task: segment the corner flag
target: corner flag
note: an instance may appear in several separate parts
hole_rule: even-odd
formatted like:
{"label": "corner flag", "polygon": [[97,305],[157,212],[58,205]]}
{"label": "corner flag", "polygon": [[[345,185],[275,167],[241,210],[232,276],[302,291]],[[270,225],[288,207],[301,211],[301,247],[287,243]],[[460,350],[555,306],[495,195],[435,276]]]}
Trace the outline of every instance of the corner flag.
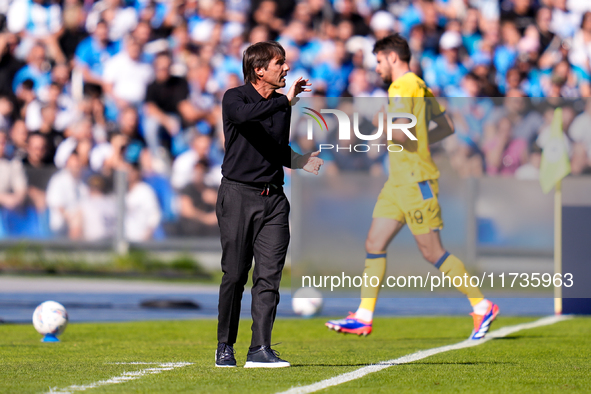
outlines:
{"label": "corner flag", "polygon": [[[562,205],[561,180],[570,173],[571,169],[570,163],[562,131],[562,108],[556,108],[552,122],[550,138],[543,148],[539,179],[543,192],[546,194],[555,186],[554,211],[554,270],[555,274],[562,274]],[[561,286],[555,286],[554,290],[555,306],[555,314],[562,314],[562,290]]]}
{"label": "corner flag", "polygon": [[562,131],[562,108],[556,108],[554,114],[553,121],[552,121],[550,138],[543,148],[541,162],[539,179],[543,192],[546,194],[563,178],[570,173],[571,169],[570,163]]}

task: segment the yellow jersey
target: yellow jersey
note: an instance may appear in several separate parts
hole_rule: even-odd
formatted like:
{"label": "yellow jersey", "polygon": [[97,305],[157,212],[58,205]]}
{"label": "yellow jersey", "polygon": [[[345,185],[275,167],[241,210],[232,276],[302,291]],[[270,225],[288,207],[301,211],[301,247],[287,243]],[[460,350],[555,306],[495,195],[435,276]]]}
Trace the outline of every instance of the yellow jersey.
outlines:
{"label": "yellow jersey", "polygon": [[[428,132],[430,120],[446,112],[435,99],[433,94],[422,79],[412,72],[408,72],[391,83],[388,92],[389,100],[388,113],[412,113],[417,119],[417,125],[409,130],[418,139],[415,141],[410,139],[402,144],[403,150],[399,152],[393,147],[389,154],[389,177],[388,182],[393,186],[403,185],[438,179],[440,174],[438,169],[433,161],[430,153]],[[396,142],[388,141],[389,146]]]}

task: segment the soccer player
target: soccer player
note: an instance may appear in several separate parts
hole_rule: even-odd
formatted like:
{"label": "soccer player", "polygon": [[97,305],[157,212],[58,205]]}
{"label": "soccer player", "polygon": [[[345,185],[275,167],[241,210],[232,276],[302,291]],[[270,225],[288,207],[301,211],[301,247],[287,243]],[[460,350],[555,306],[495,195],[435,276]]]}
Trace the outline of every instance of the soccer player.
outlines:
{"label": "soccer player", "polygon": [[[463,277],[467,273],[461,260],[444,249],[442,245],[439,232],[443,226],[438,198],[438,180],[440,173],[430,155],[429,144],[437,142],[454,132],[452,121],[436,101],[432,92],[418,76],[409,70],[411,54],[407,41],[397,33],[376,41],[373,52],[377,58],[376,71],[389,86],[389,113],[410,113],[417,117],[417,124],[412,130],[417,141],[410,139],[402,130],[394,129],[390,143],[404,146],[403,151],[390,153],[390,175],[379,196],[373,212],[373,219],[365,244],[367,253],[364,274],[381,278],[378,287],[363,287],[361,291],[361,302],[356,312],[341,320],[329,320],[325,326],[338,332],[368,335],[372,330],[372,320],[378,294],[386,269],[386,251],[389,244],[406,223],[409,227],[424,258],[452,279],[458,276]],[[498,306],[485,298],[479,289],[462,280],[462,285],[456,288],[468,297],[473,309],[474,330],[471,335],[472,339],[482,339],[500,310]],[[436,128],[428,129],[430,121],[435,122]],[[398,119],[396,123],[408,123],[407,119]]]}

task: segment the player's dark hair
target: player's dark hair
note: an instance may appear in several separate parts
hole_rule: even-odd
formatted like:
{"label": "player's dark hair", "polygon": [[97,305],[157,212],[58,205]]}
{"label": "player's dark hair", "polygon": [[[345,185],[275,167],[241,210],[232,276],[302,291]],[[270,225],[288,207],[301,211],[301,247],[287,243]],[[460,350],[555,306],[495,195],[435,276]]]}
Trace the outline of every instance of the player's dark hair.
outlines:
{"label": "player's dark hair", "polygon": [[271,60],[277,57],[285,59],[285,50],[279,43],[272,41],[268,41],[266,42],[262,42],[256,43],[250,46],[244,51],[243,58],[243,73],[245,82],[255,83],[257,80],[255,69],[260,68],[267,69]]}
{"label": "player's dark hair", "polygon": [[398,56],[400,60],[407,63],[410,62],[411,56],[411,52],[407,41],[400,34],[396,33],[395,34],[388,36],[377,41],[374,46],[373,53],[376,54],[379,52],[383,52],[387,54],[391,52],[395,52]]}

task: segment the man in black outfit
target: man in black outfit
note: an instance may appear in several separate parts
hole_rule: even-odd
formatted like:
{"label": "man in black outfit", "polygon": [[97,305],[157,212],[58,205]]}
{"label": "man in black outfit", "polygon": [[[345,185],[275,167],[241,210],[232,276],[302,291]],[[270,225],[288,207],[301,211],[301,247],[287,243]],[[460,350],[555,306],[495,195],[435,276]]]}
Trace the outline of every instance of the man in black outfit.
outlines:
{"label": "man in black outfit", "polygon": [[297,79],[285,96],[275,91],[285,86],[285,76],[290,67],[285,63],[285,50],[277,42],[260,42],[245,49],[243,61],[245,85],[228,90],[222,99],[223,125],[225,140],[225,153],[222,169],[223,178],[218,194],[216,209],[223,251],[221,264],[224,273],[219,293],[218,344],[216,355],[216,367],[236,367],[233,347],[237,336],[242,296],[254,256],[255,262],[252,291],[252,339],[245,368],[270,368],[291,366],[288,362],[281,359],[270,347],[272,329],[279,300],[279,286],[290,237],[288,219],[290,207],[283,190],[284,167],[301,168],[316,175],[323,162],[316,152],[301,156],[294,152],[289,145],[291,106],[299,93],[310,90],[308,80]]}

